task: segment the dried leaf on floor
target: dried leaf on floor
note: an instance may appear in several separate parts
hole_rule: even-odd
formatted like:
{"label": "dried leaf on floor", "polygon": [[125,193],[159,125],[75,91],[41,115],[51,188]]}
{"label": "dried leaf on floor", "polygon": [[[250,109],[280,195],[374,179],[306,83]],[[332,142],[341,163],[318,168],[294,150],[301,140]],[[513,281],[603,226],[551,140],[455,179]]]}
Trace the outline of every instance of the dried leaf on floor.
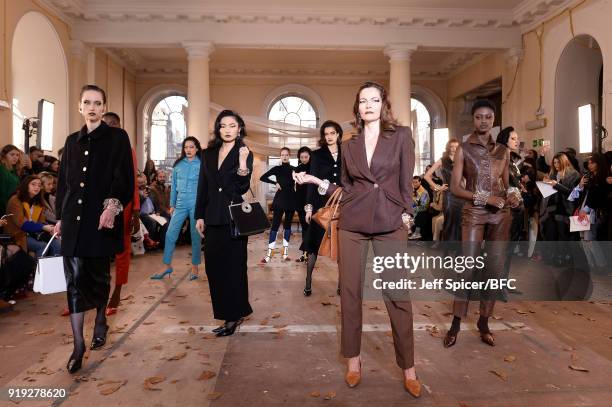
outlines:
{"label": "dried leaf on floor", "polygon": [[162,345],[157,345],[155,346],[154,346],[150,349],[154,350],[158,350],[156,351],[162,350]]}
{"label": "dried leaf on floor", "polygon": [[180,381],[177,379],[174,380],[173,380],[169,383],[174,384],[175,384]]}
{"label": "dried leaf on floor", "polygon": [[329,306],[333,304],[329,301],[323,301],[320,303],[324,306]]}
{"label": "dried leaf on floor", "polygon": [[336,396],[336,392],[332,391],[333,392],[326,393],[324,397],[324,400],[331,400],[335,398]]}
{"label": "dried leaf on floor", "polygon": [[134,298],[134,295],[133,294],[129,294],[129,295],[123,298],[121,298],[121,301],[126,301],[130,300]]}
{"label": "dried leaf on floor", "polygon": [[149,295],[150,296],[146,296],[143,298],[148,299],[154,299],[157,297],[153,296]]}
{"label": "dried leaf on floor", "polygon": [[143,385],[146,390],[157,391],[162,390],[161,388],[155,387],[153,386],[166,380],[166,376],[152,376],[154,377],[149,377],[145,379]]}
{"label": "dried leaf on floor", "polygon": [[509,356],[504,357],[504,361],[511,363],[515,361],[516,359],[516,357],[512,355],[507,355]]}
{"label": "dried leaf on floor", "polygon": [[191,327],[189,327],[187,331],[189,335],[194,335],[196,332],[195,328]]}
{"label": "dried leaf on floor", "polygon": [[223,394],[224,393],[218,392],[211,392],[205,397],[209,400],[216,400],[220,398]]}
{"label": "dried leaf on floor", "polygon": [[519,314],[524,315],[528,315],[528,312],[518,309],[515,309],[515,311]]}
{"label": "dried leaf on floor", "polygon": [[97,386],[101,395],[109,395],[114,393],[127,383],[127,381],[118,381],[108,380],[98,384]]}
{"label": "dried leaf on floor", "polygon": [[504,318],[498,315],[493,315],[492,318],[496,320],[500,320]]}
{"label": "dried leaf on floor", "polygon": [[380,310],[380,307],[378,306],[370,306],[369,309],[372,310]]}
{"label": "dried leaf on floor", "polygon": [[149,321],[145,322],[143,322],[143,325],[150,325],[155,324],[155,322]]}
{"label": "dried leaf on floor", "polygon": [[546,387],[549,388],[557,390],[561,390],[559,389],[561,388],[553,384],[546,384]]}
{"label": "dried leaf on floor", "polygon": [[280,312],[276,312],[270,316],[272,317],[270,318],[274,318],[275,319],[280,317],[281,315],[281,313]]}
{"label": "dried leaf on floor", "polygon": [[573,314],[573,315],[578,316],[582,316],[583,314],[584,313],[574,311]]}
{"label": "dried leaf on floor", "polygon": [[574,366],[575,362],[579,359],[578,358],[576,354],[572,352],[570,356],[572,366],[573,364]]}
{"label": "dried leaf on floor", "polygon": [[191,321],[187,320],[182,320],[178,322],[180,323],[178,324],[187,324]]}
{"label": "dried leaf on floor", "polygon": [[169,361],[175,361],[185,358],[187,354],[186,352],[182,352],[168,358],[166,359]]}
{"label": "dried leaf on floor", "polygon": [[123,354],[123,357],[127,357],[127,356],[131,355],[131,352],[127,352]]}
{"label": "dried leaf on floor", "polygon": [[563,349],[565,351],[573,351],[577,349],[571,346],[564,346]]}
{"label": "dried leaf on floor", "polygon": [[206,370],[204,370],[199,376],[197,380],[201,380],[200,381],[204,380],[208,380],[216,376],[216,373],[212,371]]}
{"label": "dried leaf on floor", "polygon": [[320,392],[318,391],[314,391],[310,393],[310,397],[317,398],[321,396]]}
{"label": "dried leaf on floor", "polygon": [[501,371],[494,370],[490,370],[490,373],[492,373],[497,376],[504,381],[507,381],[507,374]]}
{"label": "dried leaf on floor", "polygon": [[569,365],[569,367],[571,370],[583,372],[588,372],[590,371],[586,368],[579,366],[573,365]]}
{"label": "dried leaf on floor", "polygon": [[431,318],[431,315],[427,313],[421,313],[421,315],[429,318],[430,316]]}
{"label": "dried leaf on floor", "polygon": [[269,321],[269,319],[268,318],[264,318],[260,323],[260,325],[268,325]]}

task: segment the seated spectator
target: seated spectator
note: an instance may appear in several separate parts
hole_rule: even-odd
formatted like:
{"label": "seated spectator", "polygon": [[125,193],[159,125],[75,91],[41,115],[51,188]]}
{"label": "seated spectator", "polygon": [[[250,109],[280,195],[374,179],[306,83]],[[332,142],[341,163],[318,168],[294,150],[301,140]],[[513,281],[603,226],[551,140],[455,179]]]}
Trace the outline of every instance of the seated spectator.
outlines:
{"label": "seated spectator", "polygon": [[45,170],[45,153],[39,148],[33,145],[30,149],[30,161],[32,162],[31,171],[32,174],[37,174]]}
{"label": "seated spectator", "polygon": [[53,224],[57,223],[55,212],[55,203],[56,201],[55,196],[57,180],[55,176],[48,172],[43,172],[39,174],[42,184],[42,201],[44,205],[45,210],[44,212],[47,223]]}
{"label": "seated spectator", "polygon": [[155,212],[162,216],[168,220],[171,218],[170,209],[170,186],[166,184],[167,178],[167,173],[161,169],[156,172],[153,178],[153,181],[150,186],[150,196],[155,207]]}
{"label": "seated spectator", "polygon": [[4,146],[0,152],[0,217],[6,213],[6,206],[10,197],[16,190],[20,182],[20,178],[23,174],[23,159],[21,151],[15,146],[11,144]]}
{"label": "seated spectator", "polygon": [[140,219],[150,233],[144,236],[144,241],[145,249],[150,250],[157,249],[160,245],[162,232],[165,236],[165,229],[169,223],[165,223],[164,227],[160,226],[157,222],[151,215],[156,215],[155,210],[155,206],[150,196],[150,188],[147,184],[147,177],[142,173],[138,173],[137,180],[138,185],[140,202]]}
{"label": "seated spectator", "polygon": [[432,240],[431,231],[431,215],[428,210],[430,201],[429,195],[426,189],[422,186],[421,177],[417,176],[413,176],[413,203],[414,215],[415,231],[411,234],[410,239],[415,240],[421,239],[426,240]]}
{"label": "seated spectator", "polygon": [[59,165],[60,163],[58,159],[52,156],[46,156],[44,157],[45,163],[45,171],[50,173],[55,176],[57,176],[59,172]]}
{"label": "seated spectator", "polygon": [[[7,205],[7,211],[14,214],[8,218],[5,231],[12,236],[16,244],[23,250],[27,252],[35,252],[37,257],[41,257],[44,249],[47,244],[50,237],[53,233],[54,227],[46,223],[42,198],[42,187],[40,177],[32,175],[25,178],[18,187],[16,194],[11,197]],[[46,255],[52,256],[60,253],[60,245],[59,240],[54,239]]]}

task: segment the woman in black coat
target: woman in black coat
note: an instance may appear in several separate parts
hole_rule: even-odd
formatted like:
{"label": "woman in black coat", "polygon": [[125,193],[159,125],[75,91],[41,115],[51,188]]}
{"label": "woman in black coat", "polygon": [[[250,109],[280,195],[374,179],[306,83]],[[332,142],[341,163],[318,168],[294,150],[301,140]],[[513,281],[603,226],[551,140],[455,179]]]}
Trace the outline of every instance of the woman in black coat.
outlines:
{"label": "woman in black coat", "polygon": [[[320,129],[319,149],[313,151],[310,164],[310,174],[321,179],[328,179],[332,185],[340,185],[341,165],[340,145],[342,139],[343,131],[340,125],[330,120],[323,123]],[[317,187],[313,185],[308,185],[306,200],[306,204],[304,208],[306,215],[306,221],[309,225],[308,231],[300,249],[308,253],[306,282],[305,287],[303,292],[305,296],[310,296],[312,292],[312,275],[317,258],[320,245],[325,232],[319,225],[312,221],[312,215],[326,203],[326,198],[320,195],[317,191]]]}
{"label": "woman in black coat", "polygon": [[247,265],[247,237],[232,237],[228,205],[243,202],[242,195],[249,191],[251,175],[253,167],[253,155],[243,143],[243,139],[246,135],[245,123],[237,113],[225,109],[217,117],[214,128],[215,137],[202,153],[196,207],[196,227],[204,237],[205,267],[208,279],[214,315],[215,319],[224,320],[225,324],[213,330],[218,336],[232,335],[245,317],[253,313],[249,303]]}
{"label": "woman in black coat", "polygon": [[[291,153],[289,148],[283,147],[280,152],[281,164],[272,168],[260,177],[260,181],[276,185],[277,189],[272,203],[273,217],[269,238],[267,253],[265,257],[261,260],[261,263],[269,263],[272,259],[274,250],[276,246],[276,240],[279,227],[284,215],[283,229],[284,227],[283,242],[283,261],[289,261],[289,243],[291,235],[291,224],[296,204],[295,183],[292,176],[295,167],[291,166],[290,161]],[[274,176],[276,180],[272,180],[270,176]]]}
{"label": "woman in black coat", "polygon": [[[302,241],[305,238],[309,224],[306,221],[306,213],[303,207],[306,205],[307,185],[302,185],[296,184],[295,188],[296,192],[296,211],[297,211],[300,223],[302,235]],[[306,146],[302,146],[298,151],[299,164],[294,172],[299,173],[303,172],[309,174],[310,172],[310,163],[312,152],[310,148]],[[307,259],[307,251],[302,251],[301,256],[295,262],[305,262]]]}
{"label": "woman in black coat", "polygon": [[86,124],[81,130],[68,136],[63,151],[63,157],[60,167],[56,198],[56,223],[54,232],[62,235],[61,251],[64,258],[64,270],[66,279],[68,304],[74,340],[74,349],[67,366],[68,372],[73,373],[80,369],[85,349],[83,334],[84,312],[91,309],[97,310],[91,349],[98,349],[105,344],[108,327],[105,314],[110,288],[110,258],[123,251],[123,216],[118,216],[133,197],[134,173],[130,143],[127,133],[121,129],[107,126],[101,119],[106,107],[106,97],[104,91],[95,85],[87,85],[81,90],[80,109]]}

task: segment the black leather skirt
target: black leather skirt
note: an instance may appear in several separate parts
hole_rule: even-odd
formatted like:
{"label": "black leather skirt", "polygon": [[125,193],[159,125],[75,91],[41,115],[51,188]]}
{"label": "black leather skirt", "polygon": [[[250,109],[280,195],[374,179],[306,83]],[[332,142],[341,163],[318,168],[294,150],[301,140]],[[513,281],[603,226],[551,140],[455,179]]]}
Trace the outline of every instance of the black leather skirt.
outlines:
{"label": "black leather skirt", "polygon": [[64,257],[64,270],[67,286],[67,296],[68,306],[70,313],[77,313],[101,307],[105,305],[109,299],[111,275],[110,274],[110,257],[94,258]]}

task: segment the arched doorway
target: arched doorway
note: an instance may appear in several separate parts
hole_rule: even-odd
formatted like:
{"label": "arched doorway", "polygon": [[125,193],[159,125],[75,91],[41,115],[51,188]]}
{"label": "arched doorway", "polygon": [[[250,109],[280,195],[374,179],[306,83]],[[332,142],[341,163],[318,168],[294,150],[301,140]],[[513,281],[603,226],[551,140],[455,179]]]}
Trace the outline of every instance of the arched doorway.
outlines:
{"label": "arched doorway", "polygon": [[432,160],[432,127],[431,114],[425,105],[417,99],[411,97],[411,126],[414,142],[415,140],[415,174],[424,174],[426,166],[430,164]]}
{"label": "arched doorway", "polygon": [[[588,35],[580,35],[571,40],[566,46],[558,62],[555,80],[555,92],[554,147],[555,151],[559,151],[570,146],[580,153],[589,153],[598,149],[597,137],[592,136],[590,141],[584,131],[582,140],[580,136],[581,132],[579,128],[579,107],[582,113],[590,113],[593,130],[602,122],[602,91],[603,61],[602,55],[599,45],[595,39]],[[581,117],[588,117],[588,114]]]}
{"label": "arched doorway", "polygon": [[[54,103],[53,139],[50,145],[46,145],[49,150],[55,152],[62,147],[69,132],[68,123],[68,71],[65,53],[58,35],[52,24],[43,14],[36,12],[28,12],[19,20],[14,33],[12,44],[12,55],[13,133],[13,143],[23,149],[24,141],[23,122],[25,118],[36,117],[38,113],[38,100],[45,99]],[[34,145],[35,139],[30,139],[30,145]]]}

